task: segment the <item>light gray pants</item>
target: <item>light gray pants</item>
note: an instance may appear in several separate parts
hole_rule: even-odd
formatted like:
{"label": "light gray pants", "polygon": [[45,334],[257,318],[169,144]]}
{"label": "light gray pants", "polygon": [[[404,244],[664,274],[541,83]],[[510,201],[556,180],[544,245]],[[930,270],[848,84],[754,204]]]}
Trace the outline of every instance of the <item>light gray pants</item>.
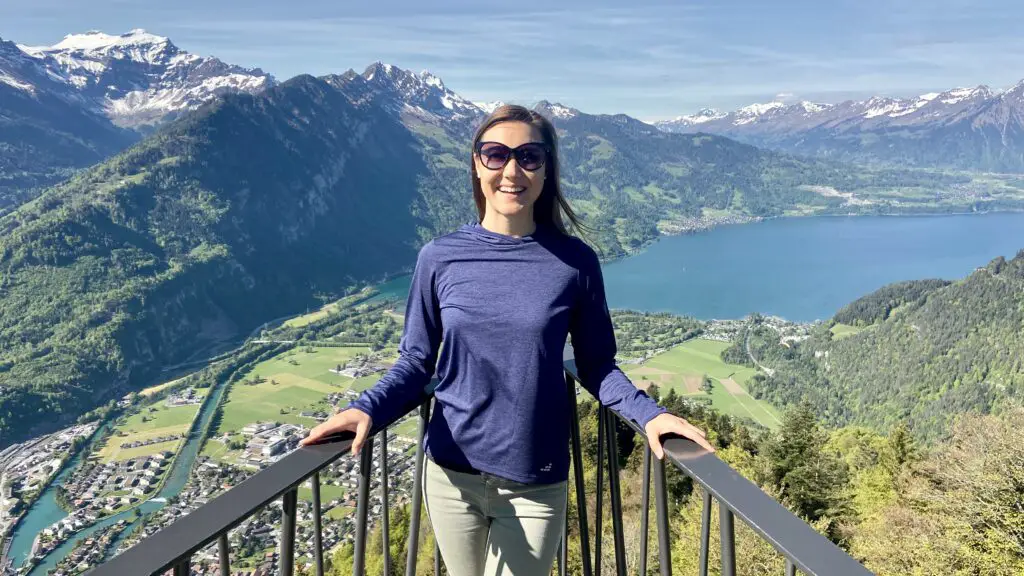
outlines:
{"label": "light gray pants", "polygon": [[428,458],[424,470],[424,499],[431,524],[448,573],[452,576],[540,576],[549,574],[560,543],[566,511],[566,482],[544,485],[527,485],[485,474],[479,475],[461,473],[441,467]]}

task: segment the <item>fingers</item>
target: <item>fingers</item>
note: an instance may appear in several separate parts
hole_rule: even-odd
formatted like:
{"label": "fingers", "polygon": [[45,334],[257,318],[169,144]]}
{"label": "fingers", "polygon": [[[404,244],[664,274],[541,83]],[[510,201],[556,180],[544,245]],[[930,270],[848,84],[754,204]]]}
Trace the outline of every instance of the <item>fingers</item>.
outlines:
{"label": "fingers", "polygon": [[658,459],[663,459],[664,450],[661,440],[661,435],[671,433],[687,438],[691,440],[709,452],[715,452],[713,446],[707,441],[705,432],[682,419],[671,415],[664,415],[655,419],[649,424],[648,439],[652,451]]}
{"label": "fingers", "polygon": [[362,448],[370,427],[369,422],[369,418],[364,419],[360,419],[356,422],[355,435],[351,448],[351,452],[353,456],[359,454]]}
{"label": "fingers", "polygon": [[670,432],[676,433],[693,441],[706,450],[710,452],[715,452],[714,448],[706,439],[705,433],[688,422],[681,420],[673,421],[673,426]]}
{"label": "fingers", "polygon": [[649,442],[653,455],[659,460],[663,459],[664,454],[662,444],[660,440],[660,436],[657,434],[649,436]]}
{"label": "fingers", "polygon": [[306,446],[318,443],[333,434],[344,431],[354,431],[356,436],[353,442],[353,452],[358,452],[371,427],[371,418],[362,411],[355,409],[348,409],[333,416],[326,421],[314,427],[307,436],[300,441],[300,446]]}

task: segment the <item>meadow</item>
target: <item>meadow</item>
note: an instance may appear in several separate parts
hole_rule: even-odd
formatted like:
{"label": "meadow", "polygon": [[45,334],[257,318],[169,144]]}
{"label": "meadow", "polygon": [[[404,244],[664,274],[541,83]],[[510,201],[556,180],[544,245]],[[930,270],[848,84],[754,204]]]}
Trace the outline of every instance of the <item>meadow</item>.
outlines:
{"label": "meadow", "polygon": [[[649,359],[642,364],[620,366],[637,386],[645,389],[652,384],[657,385],[662,396],[672,388],[678,394],[692,398],[710,398],[713,407],[723,413],[737,417],[750,419],[768,428],[774,428],[780,424],[780,414],[774,407],[749,395],[745,387],[748,380],[758,371],[754,368],[725,363],[719,355],[730,344],[713,340],[693,339]],[[705,374],[713,381],[710,394],[702,390],[701,385]]]}

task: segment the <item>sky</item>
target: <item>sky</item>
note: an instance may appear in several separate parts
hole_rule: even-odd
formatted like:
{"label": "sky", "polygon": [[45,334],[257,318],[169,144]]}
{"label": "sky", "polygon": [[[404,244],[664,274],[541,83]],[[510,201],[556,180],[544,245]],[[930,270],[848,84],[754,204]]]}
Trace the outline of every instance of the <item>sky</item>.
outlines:
{"label": "sky", "polygon": [[377,60],[415,71],[429,70],[454,91],[473,101],[501,101],[528,104],[544,99],[596,114],[624,113],[648,121],[668,119],[707,107],[729,110],[755,102],[805,100],[835,102],[878,95],[905,96],[982,84],[1000,90],[1024,79],[1024,35],[1018,33],[1024,10],[1021,0],[762,0],[494,2],[457,0],[290,0],[7,0],[0,3],[0,38],[28,45],[54,45],[67,34],[95,29],[116,35],[138,27],[169,38],[183,50],[248,67],[258,67],[282,80],[304,73],[319,75],[364,69]]}

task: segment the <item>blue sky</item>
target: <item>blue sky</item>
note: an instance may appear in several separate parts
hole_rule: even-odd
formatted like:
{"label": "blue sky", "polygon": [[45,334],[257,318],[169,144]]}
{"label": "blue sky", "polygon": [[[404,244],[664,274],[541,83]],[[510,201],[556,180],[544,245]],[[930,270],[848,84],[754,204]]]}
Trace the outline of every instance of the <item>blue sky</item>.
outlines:
{"label": "blue sky", "polygon": [[0,38],[30,45],[55,44],[67,33],[98,29],[112,34],[140,28],[169,37],[182,49],[246,66],[259,66],[282,80],[300,73],[323,74],[363,69],[377,59],[417,71],[428,69],[467,99],[531,103],[540,99],[559,101],[591,113],[626,113],[645,120],[665,119],[706,107],[729,109],[777,97],[831,102],[877,94],[903,96],[981,84],[1003,89],[1024,78],[1024,35],[1018,33],[1024,10],[1021,0],[821,0],[658,2],[639,1],[496,2],[455,0],[376,0],[360,2],[332,0],[174,0],[10,0],[0,3]]}

